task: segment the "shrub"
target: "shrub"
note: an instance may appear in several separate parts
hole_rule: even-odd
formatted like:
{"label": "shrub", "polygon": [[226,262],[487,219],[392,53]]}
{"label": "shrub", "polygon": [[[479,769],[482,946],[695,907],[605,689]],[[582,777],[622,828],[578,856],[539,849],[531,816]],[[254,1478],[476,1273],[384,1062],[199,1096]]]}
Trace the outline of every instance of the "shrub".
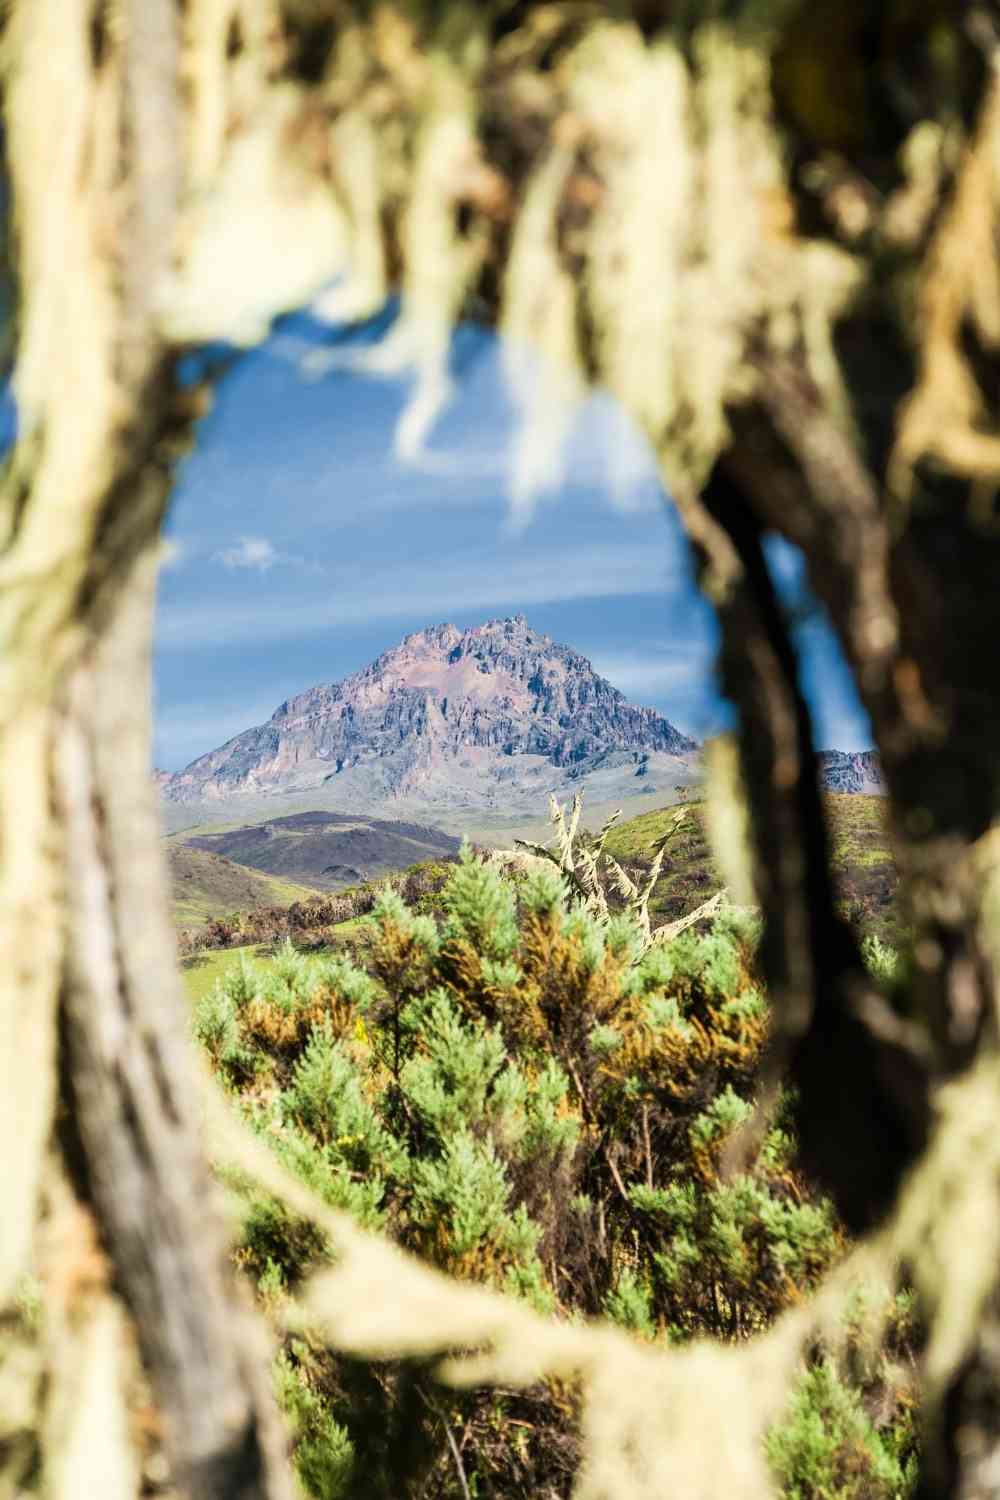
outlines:
{"label": "shrub", "polygon": [[[241,963],[196,1010],[195,1031],[252,1124],[289,1166],[321,1195],[451,1273],[507,1290],[558,1316],[605,1315],[646,1339],[745,1338],[810,1289],[845,1247],[835,1216],[798,1171],[786,1100],[738,1176],[722,1175],[722,1154],[750,1113],[768,1018],[755,961],[756,924],[736,914],[651,948],[628,914],[587,911],[557,871],[536,870],[513,881],[465,849],[430,909],[413,910],[397,890],[383,889],[367,919],[361,962],[304,955],[287,946],[270,967]],[[351,1472],[366,1474],[364,1494],[389,1496],[400,1474],[383,1435],[394,1430],[419,1449],[425,1494],[509,1497],[569,1493],[576,1460],[573,1391],[550,1383],[529,1392],[439,1393],[420,1366],[363,1367],[301,1343],[279,1368],[279,1385],[296,1431],[299,1477],[314,1497],[339,1495]],[[849,1404],[855,1398],[819,1365],[788,1423],[772,1435],[770,1452],[788,1495],[859,1443],[874,1484],[889,1474],[886,1444]],[[297,1278],[327,1251],[319,1236],[249,1184],[228,1182],[245,1203],[240,1257],[266,1305],[294,1291]],[[456,1423],[461,1429],[462,1474],[453,1464]],[[535,1434],[526,1448],[513,1440],[520,1422]]]}
{"label": "shrub", "polygon": [[288,906],[265,906],[210,919],[201,928],[179,932],[178,944],[181,954],[189,954],[201,950],[276,943],[291,939],[300,951],[344,943],[344,935],[337,930],[340,925],[371,913],[385,888],[397,890],[411,908],[420,912],[434,909],[438,894],[447,880],[454,857],[447,856],[439,860],[424,861],[383,880],[366,882],[335,893],[318,894],[312,899],[295,902]]}
{"label": "shrub", "polygon": [[905,1410],[892,1426],[879,1431],[865,1411],[859,1391],[844,1381],[831,1361],[825,1358],[804,1373],[784,1419],[770,1432],[767,1443],[768,1458],[788,1500],[902,1500],[913,1492],[917,1477],[912,1425]]}

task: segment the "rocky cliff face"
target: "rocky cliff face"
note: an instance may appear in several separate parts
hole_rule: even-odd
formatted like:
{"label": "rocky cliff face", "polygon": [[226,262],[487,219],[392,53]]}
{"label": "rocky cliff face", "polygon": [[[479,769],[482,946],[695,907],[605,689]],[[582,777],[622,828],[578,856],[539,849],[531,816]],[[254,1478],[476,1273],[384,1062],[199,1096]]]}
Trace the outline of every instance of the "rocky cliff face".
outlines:
{"label": "rocky cliff face", "polygon": [[835,750],[822,751],[819,756],[820,771],[822,783],[830,790],[839,792],[880,794],[886,791],[878,751],[847,752]]}
{"label": "rocky cliff face", "polygon": [[681,757],[698,747],[653,709],[634,707],[578,653],[531,629],[523,614],[462,631],[447,623],[410,635],[363,670],[337,683],[316,687],[284,702],[265,725],[250,729],[163,782],[163,795],[175,802],[213,800],[241,794],[309,788],[345,779],[344,785],[365,786],[373,797],[415,796],[434,801],[473,783],[483,790],[515,782],[529,768],[535,781],[573,779],[615,757],[644,767],[650,754]]}

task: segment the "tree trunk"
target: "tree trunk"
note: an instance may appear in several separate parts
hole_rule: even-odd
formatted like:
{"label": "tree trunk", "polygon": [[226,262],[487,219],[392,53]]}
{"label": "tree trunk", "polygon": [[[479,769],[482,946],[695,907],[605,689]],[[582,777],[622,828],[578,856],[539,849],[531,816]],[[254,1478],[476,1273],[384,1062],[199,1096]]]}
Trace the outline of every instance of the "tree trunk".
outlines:
{"label": "tree trunk", "polygon": [[[8,21],[8,162],[15,189],[15,224],[23,310],[16,389],[22,431],[3,492],[4,591],[0,624],[0,795],[3,806],[0,920],[5,1136],[18,1150],[6,1152],[1,1293],[7,1297],[28,1261],[46,1146],[53,1130],[65,1172],[98,1226],[114,1289],[130,1311],[156,1399],[174,1482],[193,1499],[291,1497],[284,1438],[270,1392],[269,1353],[261,1330],[237,1296],[224,1225],[202,1149],[149,759],[149,676],[153,591],[172,460],[188,424],[155,316],[174,232],[180,171],[176,12],[171,0],[134,0],[112,12],[79,0],[31,0]],[[61,87],[44,88],[52,69]]]}
{"label": "tree trunk", "polygon": [[[234,178],[221,220],[247,209],[246,255],[226,265],[250,298],[235,323],[256,329],[283,300],[260,286],[258,200],[280,218],[299,206],[321,249],[299,276],[323,263],[335,186],[363,273],[354,311],[398,269],[423,363],[425,402],[438,391],[450,323],[464,304],[526,332],[619,396],[649,434],[671,477],[723,628],[722,675],[739,711],[778,1048],[799,1086],[802,1147],[856,1230],[883,1219],[926,1137],[936,1089],[996,1047],[997,933],[985,923],[983,871],[1000,815],[998,428],[1000,353],[998,30],[995,5],[762,3],[693,8],[635,0],[583,56],[590,94],[561,66],[594,19],[588,7],[399,6],[358,6],[155,0],[15,0],[5,26],[5,120],[20,302],[16,385],[21,431],[0,495],[0,1125],[22,1149],[6,1153],[0,1299],[8,1298],[30,1257],[43,1182],[55,1223],[97,1224],[103,1248],[76,1344],[106,1381],[106,1331],[125,1303],[160,1406],[174,1474],[195,1496],[288,1493],[258,1335],[235,1294],[196,1128],[148,763],[148,642],[156,547],[173,462],[192,421],[160,328],[173,251],[193,278],[212,261],[177,233],[185,140],[189,183],[208,194],[230,150],[266,119],[273,178]],[[767,530],[800,545],[869,711],[889,786],[894,841],[915,936],[913,975],[899,1007],[876,992],[834,907],[810,718],[798,683],[796,650],[763,561]],[[988,1310],[930,1428],[925,1493],[971,1500],[999,1488],[996,1315]],[[216,337],[209,277],[173,321]],[[707,355],[688,327],[694,307],[709,327]],[[64,1381],[52,1425],[71,1433]]]}
{"label": "tree trunk", "polygon": [[234,1285],[228,1239],[199,1138],[199,1118],[169,906],[154,789],[150,776],[149,648],[156,552],[148,546],[99,634],[71,668],[57,725],[54,759],[54,803],[65,841],[69,926],[62,1008],[60,1140],[81,1191],[94,1208],[122,1295],[134,1315],[141,1353],[160,1405],[175,1480],[195,1500],[291,1496],[283,1436],[270,1393],[268,1340]]}

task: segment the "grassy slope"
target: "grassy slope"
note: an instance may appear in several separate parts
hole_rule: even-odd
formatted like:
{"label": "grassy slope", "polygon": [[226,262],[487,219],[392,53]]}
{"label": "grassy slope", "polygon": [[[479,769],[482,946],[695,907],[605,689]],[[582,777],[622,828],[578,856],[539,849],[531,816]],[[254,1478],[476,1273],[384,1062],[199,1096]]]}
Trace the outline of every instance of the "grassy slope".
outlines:
{"label": "grassy slope", "polygon": [[[867,929],[890,941],[896,936],[892,902],[895,886],[895,871],[885,826],[886,799],[878,796],[832,793],[825,795],[831,833],[831,854],[838,894],[848,913],[861,919]],[[689,822],[671,845],[651,905],[654,916],[665,920],[679,917],[710,895],[720,881],[706,837],[699,803],[693,803]],[[648,863],[650,847],[667,831],[678,809],[672,806],[654,810],[620,824],[609,836],[607,849],[626,865]]]}
{"label": "grassy slope", "polygon": [[245,947],[204,951],[198,954],[181,960],[181,966],[189,996],[194,1000],[207,993],[229,968],[238,964],[242,957],[266,960],[271,950],[265,945],[250,945]]}
{"label": "grassy slope", "polygon": [[[896,877],[884,825],[886,799],[875,796],[828,794],[826,800],[830,821],[833,861],[839,894],[846,909],[863,921],[864,927],[889,941],[900,941],[891,904]],[[671,847],[651,904],[655,923],[684,915],[711,894],[719,882],[703,827],[700,804],[692,802],[690,819]],[[676,803],[634,817],[616,826],[608,840],[609,850],[629,868],[648,864],[650,847],[665,833],[677,811]],[[190,994],[195,998],[211,987],[217,977],[244,954],[266,961],[272,950],[265,944],[202,953],[182,961]],[[213,855],[191,850],[170,840],[167,846],[218,866],[226,866],[271,890],[284,884]],[[294,886],[288,900],[316,894]],[[346,935],[358,924],[356,920],[340,924],[337,931]],[[539,827],[533,831],[545,839],[552,829]],[[241,908],[235,899],[224,906],[227,912]],[[259,899],[242,903],[245,909],[262,903]],[[277,904],[277,897],[264,897],[269,904]]]}
{"label": "grassy slope", "polygon": [[[181,959],[180,963],[188,993],[192,1000],[198,999],[212,988],[216,981],[224,975],[230,967],[237,964],[245,957],[266,965],[274,959],[274,946],[270,944],[250,944],[245,946],[220,949],[205,950]],[[363,918],[354,918],[339,924],[333,929],[337,934],[346,937],[357,930]],[[323,951],[337,951],[335,947]]]}
{"label": "grassy slope", "polygon": [[168,840],[167,848],[172,887],[174,919],[178,927],[197,926],[214,917],[265,905],[289,905],[295,901],[313,898],[315,892],[303,886],[253,870],[211,852],[194,849],[174,840]]}

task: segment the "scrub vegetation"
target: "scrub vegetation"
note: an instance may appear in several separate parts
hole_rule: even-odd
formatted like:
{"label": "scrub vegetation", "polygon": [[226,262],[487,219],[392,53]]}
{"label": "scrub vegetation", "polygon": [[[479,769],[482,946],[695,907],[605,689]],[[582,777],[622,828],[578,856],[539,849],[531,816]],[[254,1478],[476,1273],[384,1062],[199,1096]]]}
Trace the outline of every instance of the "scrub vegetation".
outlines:
{"label": "scrub vegetation", "polygon": [[[746,1341],[803,1298],[844,1254],[848,1242],[836,1213],[798,1166],[791,1098],[781,1095],[739,1171],[725,1170],[726,1155],[751,1116],[769,1017],[757,957],[758,925],[754,914],[730,907],[667,942],[646,946],[637,914],[589,911],[571,880],[554,865],[506,872],[467,849],[441,882],[410,904],[389,885],[352,927],[359,939],[352,953],[298,951],[288,939],[261,963],[248,948],[223,955],[229,968],[194,1004],[193,1031],[243,1118],[289,1169],[325,1200],[445,1272],[507,1293],[560,1320],[604,1316],[653,1346]],[[274,1379],[294,1432],[296,1468],[306,1493],[320,1500],[429,1494],[445,1497],[569,1495],[580,1461],[577,1397],[571,1380],[444,1395],[420,1361],[367,1363],[334,1354],[306,1323],[284,1337]],[[910,1364],[915,1340],[909,1301],[901,1296],[886,1314],[889,1333],[876,1350],[856,1342],[839,1361],[819,1344],[806,1362],[787,1413],[766,1436],[768,1460],[786,1496],[884,1500],[908,1494],[916,1471]],[[221,1168],[241,1223],[236,1258],[278,1325],[306,1275],[332,1257],[325,1237],[236,1170]],[[620,847],[636,854],[627,824]]]}
{"label": "scrub vegetation", "polygon": [[[286,1341],[283,1394],[298,1382],[299,1471],[329,1495],[354,1463],[355,1494],[484,1490],[493,1463],[453,1413],[500,1402],[503,1450],[556,1471],[530,1494],[564,1486],[556,1434],[580,1424],[577,1500],[765,1500],[777,1469],[791,1493],[892,1494],[910,1472],[902,1403],[847,1367],[906,1312],[873,1288],[912,1284],[919,1307],[922,1493],[957,1500],[994,1492],[1000,1460],[1000,1037],[1000,682],[997,677],[1000,442],[1000,81],[996,6],[984,0],[699,3],[425,0],[10,0],[3,17],[4,325],[17,407],[17,438],[0,480],[0,1136],[8,1143],[0,1233],[0,1485],[9,1492],[136,1498],[155,1483],[196,1499],[290,1500],[285,1431],[261,1371],[262,1328],[236,1291],[201,1130],[210,1112],[219,1150],[282,1203],[270,1315]],[[722,686],[734,704],[752,891],[764,925],[754,956],[740,937],[723,985],[712,934],[678,939],[684,964],[656,980],[669,945],[627,965],[622,922],[547,910],[539,893],[410,919],[389,898],[368,1011],[357,992],[246,1007],[254,1055],[271,1058],[272,1082],[242,1077],[243,1009],[216,1016],[220,1068],[249,1127],[195,1079],[178,1036],[183,1001],[149,769],[149,667],[155,581],[173,478],[224,367],[334,279],[325,314],[357,326],[400,297],[381,362],[416,374],[398,445],[418,457],[452,388],[455,324],[474,315],[509,336],[519,418],[511,490],[521,516],[557,471],[577,396],[597,386],[617,399],[651,444],[718,621]],[[771,531],[800,547],[868,717],[883,771],[914,963],[873,957],[838,913],[797,634],[775,596],[764,547]],[[567,1170],[560,1120],[575,1122],[585,1163],[571,1187],[594,1202],[590,1261],[611,1322],[578,1319],[553,1230],[532,1197],[529,1138],[549,1155],[548,1188]],[[479,1131],[448,1123],[456,1089],[408,1038],[405,1005],[419,1007],[430,1036],[501,1032],[509,1061],[462,1106]],[[305,1063],[340,1069],[359,1020],[372,1056],[352,1063],[354,1114],[323,1123]],[[782,1231],[782,1217],[807,1206],[814,1174],[857,1241]],[[682,1255],[685,1216],[720,1225],[736,1179],[767,1211]],[[765,1137],[739,1128],[766,979]],[[334,1250],[337,1264],[290,1295],[289,1208],[296,1242]],[[544,1379],[565,1427],[520,1414],[513,1393]],[[345,1180],[385,1232],[368,1234],[328,1203]],[[783,1078],[798,1155],[767,1147]],[[337,1153],[383,1153],[381,1196]],[[372,1360],[398,1361],[389,1422]],[[745,1285],[726,1258],[740,1238],[760,1274]],[[28,1273],[41,1283],[37,1324],[18,1297]],[[645,1072],[643,1050],[670,1049],[671,1068]],[[437,1402],[437,1452],[423,1454],[424,1431]],[[140,1473],[141,1428],[160,1474]],[[723,1338],[684,1339],[707,1318]],[[719,1135],[735,1178],[712,1165]],[[420,1383],[432,1363],[446,1397]],[[187,357],[207,345],[201,381]]]}

